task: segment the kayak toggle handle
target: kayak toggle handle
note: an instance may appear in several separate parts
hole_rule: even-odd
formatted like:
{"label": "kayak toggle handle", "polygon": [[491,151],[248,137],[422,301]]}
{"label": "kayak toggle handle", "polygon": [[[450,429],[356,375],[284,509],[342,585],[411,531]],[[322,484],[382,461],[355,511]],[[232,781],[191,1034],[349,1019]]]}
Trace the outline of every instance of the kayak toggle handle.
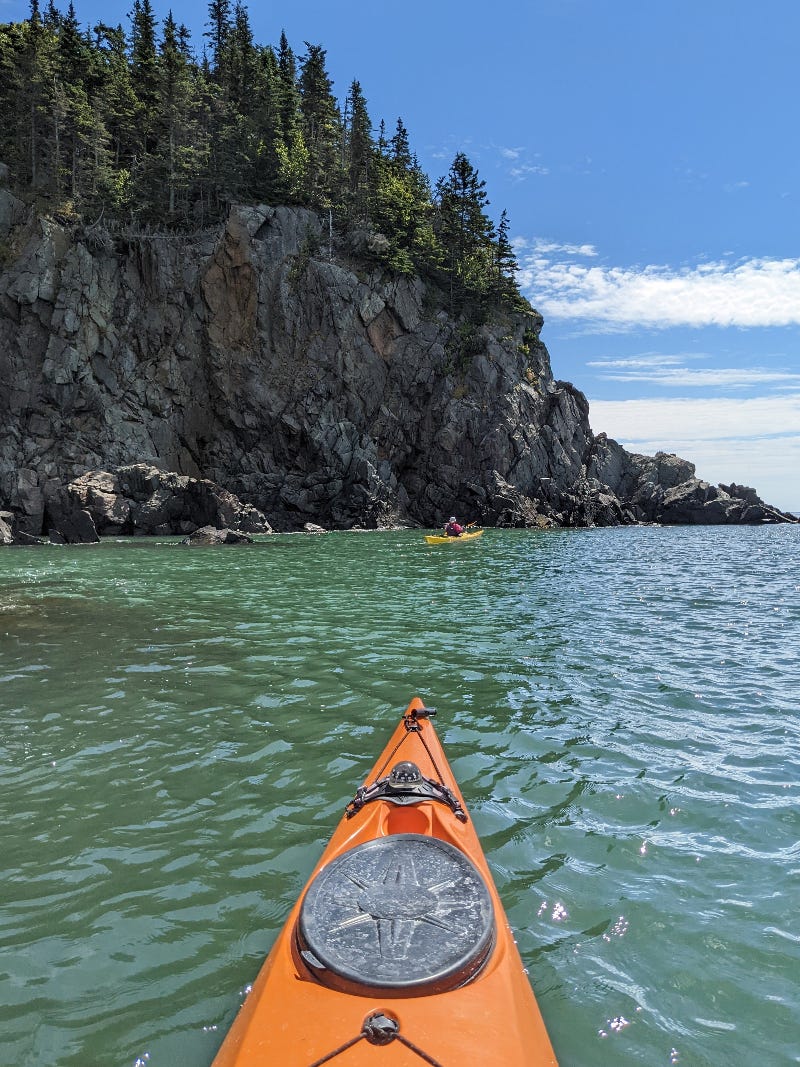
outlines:
{"label": "kayak toggle handle", "polygon": [[406,1048],[431,1067],[443,1067],[438,1061],[400,1033],[400,1025],[397,1019],[381,1011],[374,1011],[364,1019],[361,1030],[358,1035],[311,1064],[310,1067],[322,1067],[364,1039],[371,1044],[380,1046],[389,1044],[396,1039]]}
{"label": "kayak toggle handle", "polygon": [[385,1045],[391,1043],[399,1032],[399,1024],[396,1019],[381,1012],[375,1012],[365,1018],[362,1028],[362,1033],[368,1042],[375,1045]]}
{"label": "kayak toggle handle", "polygon": [[422,707],[414,709],[407,715],[404,716],[404,723],[407,731],[415,731],[419,730],[418,721],[424,719],[430,718],[436,715],[437,713],[435,708]]}

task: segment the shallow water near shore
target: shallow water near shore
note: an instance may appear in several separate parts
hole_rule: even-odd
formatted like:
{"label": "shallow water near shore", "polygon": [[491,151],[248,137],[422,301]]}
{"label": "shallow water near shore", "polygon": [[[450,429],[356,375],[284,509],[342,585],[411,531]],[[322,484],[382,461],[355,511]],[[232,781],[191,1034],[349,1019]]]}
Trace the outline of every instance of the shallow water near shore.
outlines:
{"label": "shallow water near shore", "polygon": [[775,1065],[800,1063],[797,975],[800,971],[800,526],[758,528],[647,528],[548,532],[490,531],[468,545],[427,547],[420,531],[275,536],[243,548],[186,549],[168,540],[105,541],[97,546],[7,549],[0,554],[0,819],[0,1066],[9,1067],[207,1067],[336,821],[413,694],[438,708],[437,726],[479,832],[562,1067]]}

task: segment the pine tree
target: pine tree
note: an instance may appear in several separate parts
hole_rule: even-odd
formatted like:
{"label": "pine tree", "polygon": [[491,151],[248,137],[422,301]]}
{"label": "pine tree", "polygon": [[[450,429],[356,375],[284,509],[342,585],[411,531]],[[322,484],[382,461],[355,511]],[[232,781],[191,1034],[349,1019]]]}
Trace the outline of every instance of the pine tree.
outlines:
{"label": "pine tree", "polygon": [[137,119],[138,136],[137,155],[141,163],[153,146],[155,119],[160,97],[160,83],[156,37],[156,26],[151,0],[134,0],[132,15],[131,48],[131,84],[139,105]]}
{"label": "pine tree", "polygon": [[496,276],[495,282],[496,298],[499,305],[514,307],[524,306],[525,303],[520,296],[516,278],[519,268],[514,250],[508,236],[510,227],[507,211],[503,209],[497,229],[496,238],[495,256]]}
{"label": "pine tree", "polygon": [[240,0],[236,0],[232,27],[227,40],[229,92],[232,103],[244,114],[249,115],[254,111],[257,76],[257,53],[254,44],[247,10]]}
{"label": "pine tree", "polygon": [[338,148],[341,142],[341,136],[338,109],[332,93],[332,83],[325,68],[326,52],[320,45],[312,45],[306,42],[307,52],[301,63],[301,74],[299,79],[302,132],[309,159],[305,189],[305,199],[309,205],[319,208],[331,207],[332,200],[339,183]]}
{"label": "pine tree", "polygon": [[122,28],[97,24],[91,38],[79,28],[73,2],[62,15],[52,0],[30,0],[30,18],[24,23],[0,24],[0,157],[11,165],[17,182],[78,210],[108,209],[108,214],[185,225],[217,220],[232,200],[248,199],[337,210],[337,226],[366,226],[388,238],[375,254],[387,268],[407,274],[419,272],[449,291],[452,311],[467,315],[485,314],[494,306],[523,307],[516,283],[517,266],[504,211],[496,233],[488,216],[485,184],[461,152],[434,192],[410,146],[408,132],[400,117],[390,139],[383,121],[374,140],[366,100],[358,79],[351,83],[340,114],[322,46],[306,44],[306,53],[299,65],[284,32],[276,49],[255,45],[244,0],[211,0],[207,34],[211,59],[193,56],[188,31],[168,14],[159,45],[151,0],[133,0],[129,41]]}
{"label": "pine tree", "polygon": [[208,30],[204,32],[204,36],[210,39],[213,59],[212,64],[212,76],[216,83],[222,85],[227,85],[229,72],[228,65],[227,47],[232,27],[230,0],[210,0],[208,7],[209,18],[207,24]]}
{"label": "pine tree", "polygon": [[305,203],[309,155],[301,124],[300,95],[298,83],[296,57],[285,35],[282,31],[279,43],[277,58],[277,77],[275,91],[275,105],[277,110],[278,124],[273,143],[266,146],[265,153],[275,161],[274,194],[278,200],[290,203]]}
{"label": "pine tree", "polygon": [[23,23],[0,24],[0,113],[4,116],[0,126],[0,159],[9,164],[19,185],[41,190],[47,189],[53,180],[52,98],[58,40],[54,32],[45,26],[36,0],[31,3],[30,19]]}
{"label": "pine tree", "polygon": [[409,170],[412,164],[412,158],[409,145],[408,133],[403,123],[401,118],[398,118],[395,133],[390,142],[392,159],[396,167],[401,170]]}
{"label": "pine tree", "polygon": [[366,221],[369,215],[369,199],[372,162],[375,151],[371,133],[371,124],[367,109],[367,104],[359,82],[354,80],[351,85],[346,104],[347,119],[343,136],[345,184],[345,208],[348,219],[352,221]]}
{"label": "pine tree", "polygon": [[125,33],[121,25],[113,27],[100,23],[95,26],[97,62],[101,73],[99,91],[105,103],[105,121],[110,137],[110,147],[114,169],[124,169],[123,183],[129,178],[129,166],[137,146],[138,136],[137,123],[139,104],[132,85]]}
{"label": "pine tree", "polygon": [[283,136],[288,136],[298,120],[299,106],[299,93],[297,85],[297,67],[295,55],[289,44],[284,31],[280,37],[278,57],[279,93],[279,106]]}
{"label": "pine tree", "polygon": [[53,0],[48,0],[48,3],[43,20],[43,26],[47,29],[57,33],[61,27],[62,21],[62,16],[55,4]]}
{"label": "pine tree", "polygon": [[493,254],[493,226],[485,211],[489,203],[485,190],[485,184],[464,153],[457,153],[448,175],[437,183],[436,192],[438,210],[436,228],[437,238],[443,250],[444,264],[449,292],[451,313],[461,310],[469,304],[476,307],[475,298],[481,305],[491,283],[491,266]]}
{"label": "pine tree", "polygon": [[167,200],[168,217],[173,220],[179,212],[185,219],[188,214],[187,192],[191,175],[193,131],[190,117],[193,88],[187,58],[188,34],[184,26],[180,31],[170,11],[165,23],[160,53],[160,72],[159,155],[168,193]]}
{"label": "pine tree", "polygon": [[55,187],[57,193],[66,192],[74,202],[84,196],[90,199],[98,192],[100,170],[105,170],[107,162],[107,135],[99,110],[95,108],[89,96],[88,87],[92,79],[94,59],[90,44],[81,32],[73,3],[70,2],[66,16],[62,18],[59,31],[51,113],[53,134]]}
{"label": "pine tree", "polygon": [[280,200],[278,176],[279,165],[277,144],[283,143],[280,107],[280,78],[277,55],[271,47],[256,50],[256,56],[253,99],[251,106],[255,134],[254,139],[253,195],[262,202],[274,203]]}
{"label": "pine tree", "polygon": [[70,0],[67,15],[63,18],[58,37],[58,58],[59,74],[64,82],[71,85],[79,85],[84,83],[89,57],[89,50],[79,27],[73,2]]}

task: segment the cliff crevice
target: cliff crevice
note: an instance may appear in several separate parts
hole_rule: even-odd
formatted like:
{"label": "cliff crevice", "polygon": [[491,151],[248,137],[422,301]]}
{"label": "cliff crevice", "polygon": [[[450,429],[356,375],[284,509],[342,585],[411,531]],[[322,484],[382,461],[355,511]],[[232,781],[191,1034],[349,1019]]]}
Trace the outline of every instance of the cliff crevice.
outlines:
{"label": "cliff crevice", "polygon": [[0,507],[28,518],[29,534],[44,511],[45,486],[69,483],[90,471],[114,472],[141,463],[184,477],[210,480],[259,510],[277,530],[300,528],[308,522],[339,528],[439,524],[452,512],[486,524],[532,526],[667,522],[768,522],[788,519],[744,487],[714,487],[697,479],[692,465],[674,456],[638,457],[590,428],[587,398],[570,384],[554,380],[538,314],[521,312],[479,327],[451,320],[420,279],[391,276],[338,247],[325,245],[319,217],[306,209],[233,207],[225,225],[193,235],[115,233],[45,217],[17,225],[0,281]]}

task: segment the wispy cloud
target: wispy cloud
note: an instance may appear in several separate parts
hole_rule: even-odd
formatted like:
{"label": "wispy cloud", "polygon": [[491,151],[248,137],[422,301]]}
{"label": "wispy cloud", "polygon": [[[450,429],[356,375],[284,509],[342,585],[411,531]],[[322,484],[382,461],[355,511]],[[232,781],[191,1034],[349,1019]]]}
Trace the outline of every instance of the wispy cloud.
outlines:
{"label": "wispy cloud", "polygon": [[521,164],[510,169],[509,174],[514,180],[519,181],[523,180],[531,176],[543,176],[549,174],[549,170],[546,166],[531,164]]}
{"label": "wispy cloud", "polygon": [[651,265],[633,269],[581,262],[598,254],[591,246],[566,247],[540,242],[529,245],[517,244],[521,288],[547,319],[590,321],[605,330],[623,330],[637,327],[664,328],[678,326],[768,327],[800,324],[800,259],[753,259],[737,262],[708,262],[682,269]]}
{"label": "wispy cloud", "polygon": [[494,150],[499,154],[500,158],[499,166],[506,170],[509,177],[516,182],[523,181],[532,176],[544,176],[550,174],[550,169],[544,164],[527,159],[527,151],[524,147],[506,146],[496,146]]}
{"label": "wispy cloud", "polygon": [[588,361],[586,366],[601,368],[624,369],[651,369],[655,367],[683,365],[689,359],[706,358],[695,354],[648,354],[636,357],[620,359],[604,359]]}
{"label": "wispy cloud", "polygon": [[578,256],[586,258],[592,258],[597,257],[598,253],[594,246],[588,243],[581,245],[551,241],[544,239],[538,239],[531,245],[523,240],[515,240],[514,244],[521,258],[528,255],[530,259],[536,258],[536,262],[541,262],[544,267],[548,261],[545,257],[556,254],[566,256]]}
{"label": "wispy cloud", "polygon": [[643,361],[623,361],[595,362],[589,365],[601,368],[601,377],[607,380],[632,383],[637,382],[672,388],[701,388],[740,389],[763,385],[792,388],[800,384],[800,374],[764,368],[688,368],[677,362],[671,366],[666,356],[663,362],[648,364]]}

